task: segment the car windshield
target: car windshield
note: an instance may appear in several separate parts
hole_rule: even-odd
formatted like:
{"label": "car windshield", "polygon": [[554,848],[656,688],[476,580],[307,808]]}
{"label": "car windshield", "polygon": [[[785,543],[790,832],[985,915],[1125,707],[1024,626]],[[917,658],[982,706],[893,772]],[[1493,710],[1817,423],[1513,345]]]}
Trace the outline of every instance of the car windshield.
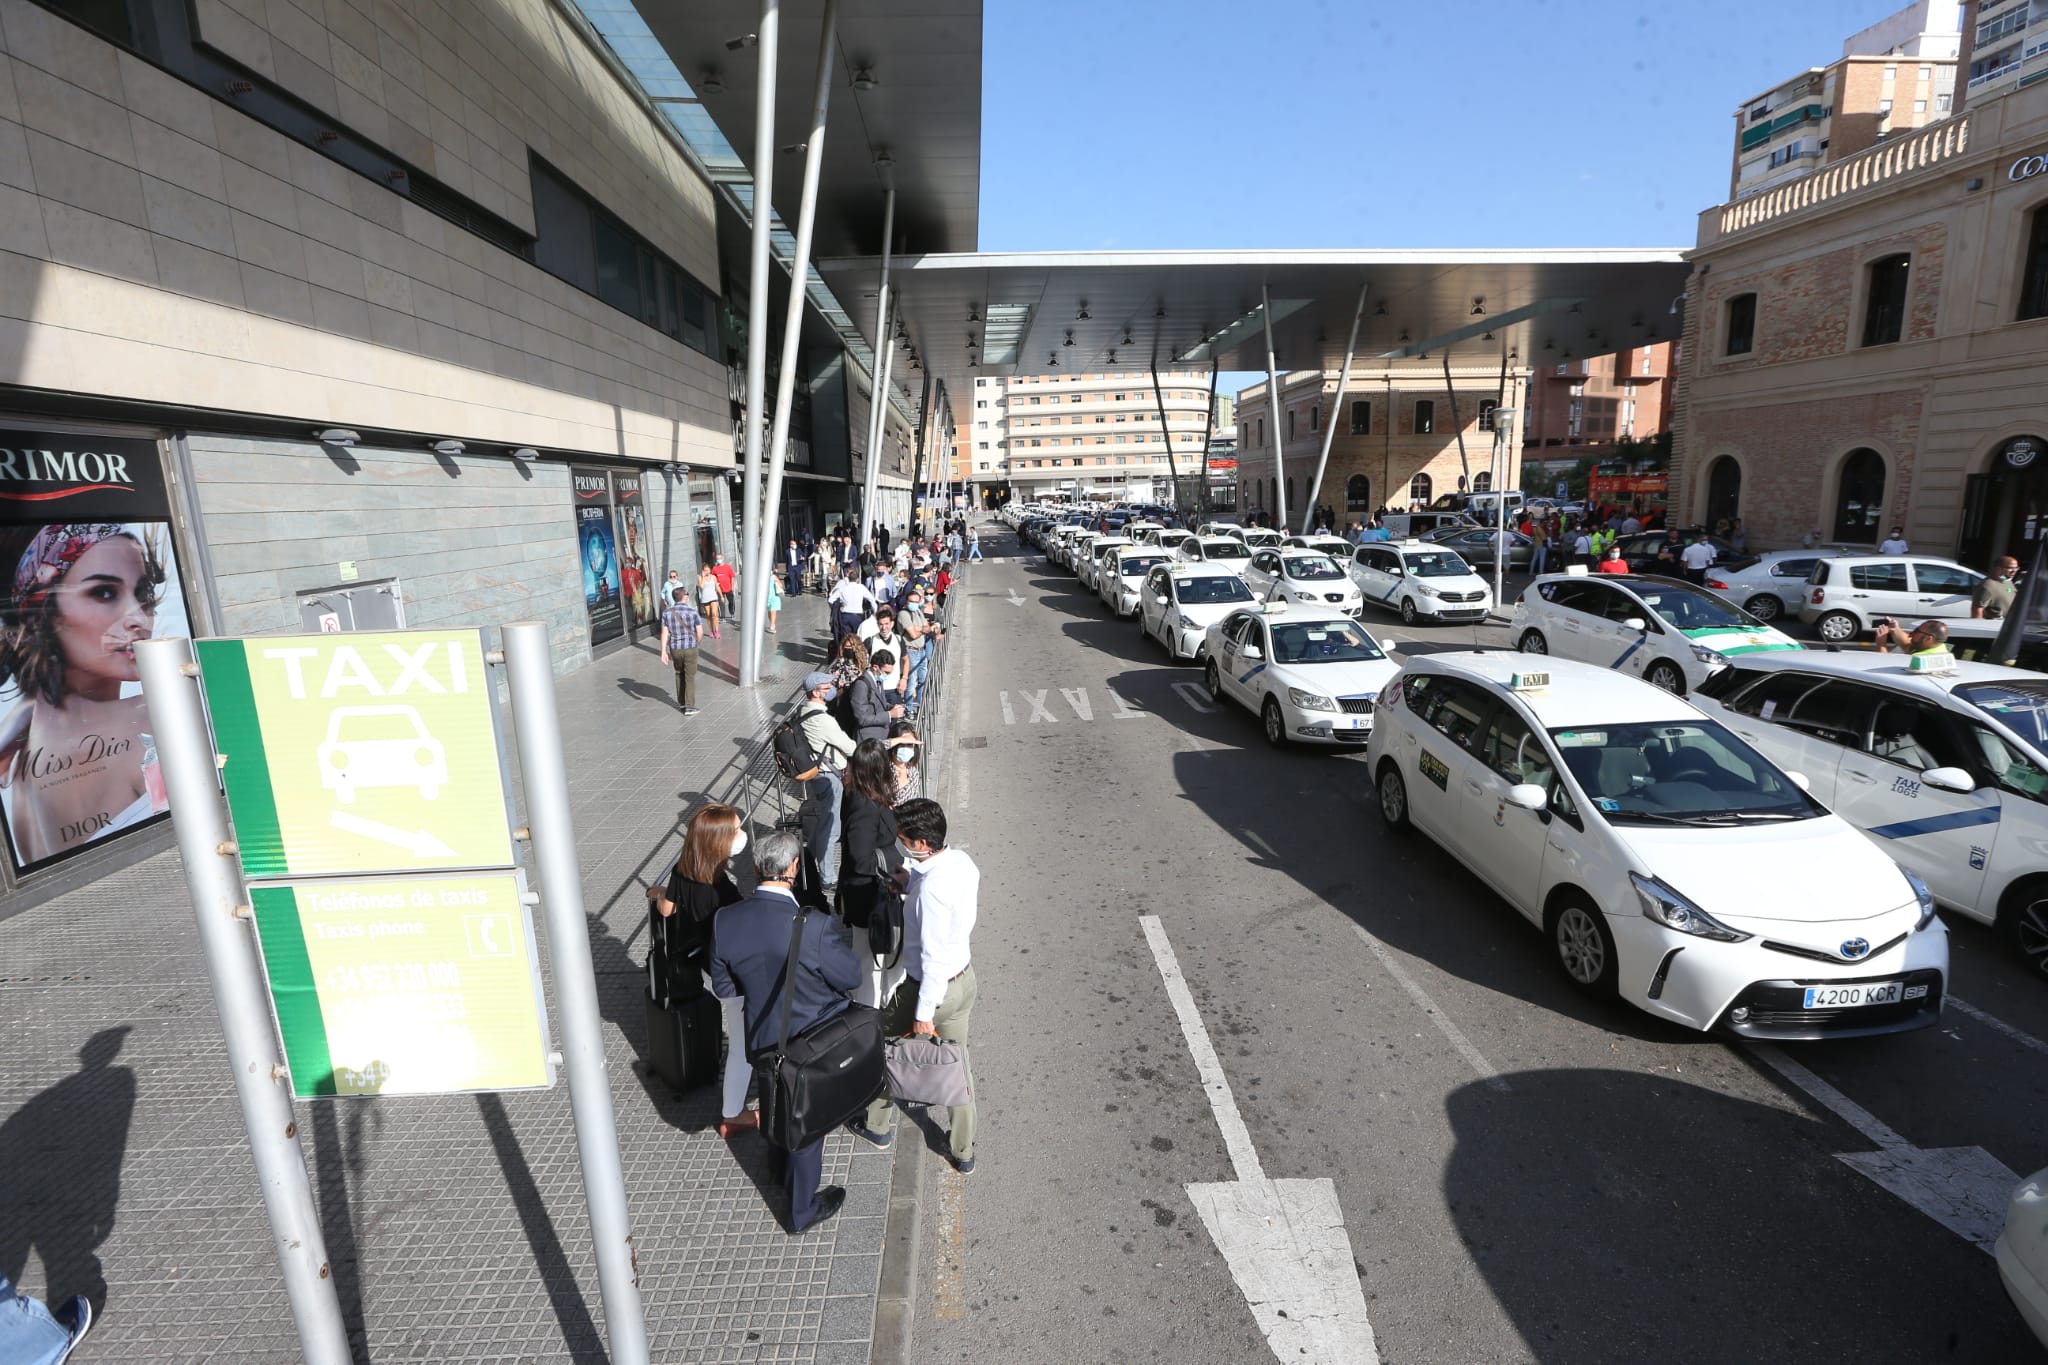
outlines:
{"label": "car windshield", "polygon": [[1164,555],[1126,556],[1119,561],[1118,570],[1123,577],[1141,577],[1151,569],[1168,561]]}
{"label": "car windshield", "polygon": [[1178,580],[1175,588],[1177,600],[1184,605],[1215,604],[1252,600],[1247,586],[1234,575],[1214,575],[1187,578]]}
{"label": "car windshield", "polygon": [[1463,559],[1454,552],[1441,551],[1413,554],[1403,556],[1403,564],[1409,574],[1426,578],[1470,575],[1472,571]]}
{"label": "car windshield", "polygon": [[1248,546],[1239,541],[1212,542],[1204,544],[1203,551],[1206,558],[1214,560],[1231,560],[1248,559],[1251,552]]}
{"label": "car windshield", "polygon": [[1768,629],[1763,623],[1726,600],[1705,591],[1685,587],[1661,585],[1638,590],[1642,601],[1678,630],[1750,627]]}
{"label": "car windshield", "polygon": [[1995,718],[2022,740],[2042,758],[2048,759],[2048,680],[1964,684],[1953,689],[1953,695]]}
{"label": "car windshield", "polygon": [[1384,653],[1364,631],[1347,621],[1330,621],[1276,623],[1272,630],[1276,662],[1286,664],[1307,664],[1370,661],[1386,658]]}
{"label": "car windshield", "polygon": [[1757,752],[1714,721],[1643,722],[1550,731],[1564,761],[1597,811],[1616,824],[1677,824],[1707,826],[1758,823],[1810,818],[1825,811]]}
{"label": "car windshield", "polygon": [[1326,556],[1320,555],[1287,557],[1283,562],[1284,573],[1289,578],[1302,581],[1316,581],[1340,579],[1346,575]]}

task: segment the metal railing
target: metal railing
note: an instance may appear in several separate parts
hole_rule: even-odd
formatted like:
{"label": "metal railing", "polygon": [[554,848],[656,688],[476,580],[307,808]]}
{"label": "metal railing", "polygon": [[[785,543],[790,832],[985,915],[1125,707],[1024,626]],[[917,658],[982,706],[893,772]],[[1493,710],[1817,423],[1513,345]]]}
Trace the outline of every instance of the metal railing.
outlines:
{"label": "metal railing", "polygon": [[1721,207],[1718,234],[1724,238],[1783,217],[1837,201],[1963,155],[1969,148],[1971,119],[1968,113],[1935,123],[1856,154],[1789,183]]}

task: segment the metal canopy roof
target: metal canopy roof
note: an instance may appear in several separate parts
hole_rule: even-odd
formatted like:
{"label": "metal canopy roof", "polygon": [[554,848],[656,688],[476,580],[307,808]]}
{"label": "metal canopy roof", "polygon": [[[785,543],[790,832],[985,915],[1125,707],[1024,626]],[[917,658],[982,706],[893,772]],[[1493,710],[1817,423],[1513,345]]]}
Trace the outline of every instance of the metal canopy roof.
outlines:
{"label": "metal canopy roof", "polygon": [[[819,258],[880,251],[883,189],[892,181],[897,190],[896,229],[900,249],[925,252],[969,252],[977,245],[981,134],[982,0],[841,0],[814,251]],[[694,0],[686,4],[641,3],[639,14],[687,84],[688,118],[708,117],[739,158],[752,161],[759,49],[745,41],[758,28],[759,0]],[[772,204],[787,225],[797,223],[803,157],[792,149],[808,135],[823,0],[782,0],[775,129],[778,148]],[[854,87],[861,72],[873,77],[871,89]],[[878,168],[875,159],[885,153],[892,165]],[[728,168],[747,179],[744,165]]]}
{"label": "metal canopy roof", "polygon": [[[1283,371],[1339,367],[1361,283],[1368,289],[1356,364],[1439,357],[1449,347],[1455,361],[1497,360],[1512,348],[1518,365],[1543,366],[1679,336],[1678,300],[1688,273],[1680,249],[1107,252],[942,254],[897,258],[894,277],[905,332],[892,377],[911,384],[923,376],[909,369],[910,353],[961,396],[976,375],[1127,370],[1217,360],[1223,370],[1266,369],[1261,286],[1270,288],[1278,362]],[[874,337],[878,259],[822,260],[819,268],[864,335]]]}

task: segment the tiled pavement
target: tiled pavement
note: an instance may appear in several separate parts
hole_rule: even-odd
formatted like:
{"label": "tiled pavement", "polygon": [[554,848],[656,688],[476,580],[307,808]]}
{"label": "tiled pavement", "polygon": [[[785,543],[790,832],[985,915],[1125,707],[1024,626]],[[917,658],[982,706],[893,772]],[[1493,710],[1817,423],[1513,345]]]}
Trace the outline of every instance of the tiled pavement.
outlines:
{"label": "tiled pavement", "polygon": [[[288,1362],[298,1357],[176,854],[169,852],[0,925],[0,1267],[36,1295],[88,1292],[101,1263],[109,1290],[101,1325],[73,1358],[79,1362]],[[750,793],[742,803],[773,820],[774,775],[760,738],[822,640],[819,598],[790,599],[775,641],[777,680],[744,694],[732,685],[736,632],[706,642],[697,718],[676,713],[670,675],[649,646],[617,652],[557,682],[629,1200],[656,1362],[864,1362],[868,1360],[891,1160],[838,1135],[827,1142],[825,1178],[849,1188],[845,1212],[816,1233],[793,1239],[780,1230],[760,1140],[719,1141],[715,1084],[674,1100],[642,1070],[646,884],[675,856],[680,817],[705,794]],[[566,1083],[548,1092],[461,1097],[365,1099],[298,1105],[299,1124],[359,1362],[603,1361],[602,1314]]]}

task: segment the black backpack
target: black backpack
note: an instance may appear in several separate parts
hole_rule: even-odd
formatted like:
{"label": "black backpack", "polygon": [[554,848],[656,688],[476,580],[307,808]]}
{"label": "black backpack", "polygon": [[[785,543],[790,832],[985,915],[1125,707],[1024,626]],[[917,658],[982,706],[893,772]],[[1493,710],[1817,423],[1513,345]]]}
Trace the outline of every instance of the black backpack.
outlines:
{"label": "black backpack", "polygon": [[772,732],[771,745],[776,766],[783,776],[792,780],[798,780],[820,767],[816,755],[802,727],[801,714],[794,714],[779,723]]}

